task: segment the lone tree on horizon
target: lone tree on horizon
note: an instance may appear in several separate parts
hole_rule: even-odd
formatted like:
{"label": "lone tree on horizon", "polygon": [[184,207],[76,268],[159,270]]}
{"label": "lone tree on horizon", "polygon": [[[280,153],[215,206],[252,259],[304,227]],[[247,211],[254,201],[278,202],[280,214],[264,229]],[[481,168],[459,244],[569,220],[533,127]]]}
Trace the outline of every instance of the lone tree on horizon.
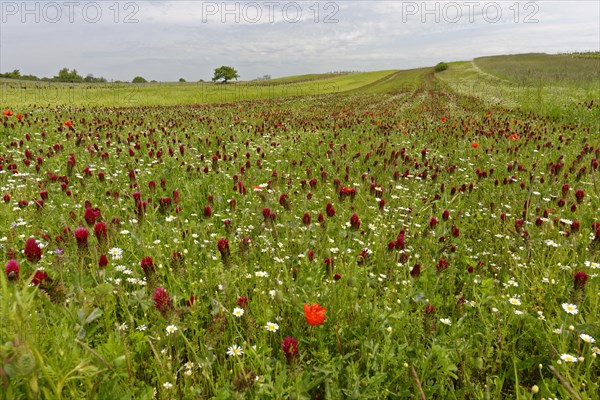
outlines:
{"label": "lone tree on horizon", "polygon": [[215,81],[222,80],[224,84],[225,83],[226,83],[230,80],[239,78],[239,75],[237,71],[233,67],[227,66],[223,66],[219,67],[214,70],[214,75],[211,81]]}

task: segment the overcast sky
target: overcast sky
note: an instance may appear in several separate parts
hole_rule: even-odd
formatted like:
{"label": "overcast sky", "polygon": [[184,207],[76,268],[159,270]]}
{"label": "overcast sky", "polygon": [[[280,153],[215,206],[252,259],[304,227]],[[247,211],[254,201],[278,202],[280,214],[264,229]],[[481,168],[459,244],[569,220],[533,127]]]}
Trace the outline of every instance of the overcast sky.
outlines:
{"label": "overcast sky", "polygon": [[584,1],[347,1],[190,1],[86,1],[66,0],[29,2],[0,0],[0,72],[18,69],[24,74],[52,77],[63,67],[75,68],[82,75],[91,74],[109,79],[129,81],[138,74],[149,80],[174,81],[183,78],[189,81],[210,80],[215,67],[230,65],[237,69],[242,79],[247,80],[267,74],[276,77],[299,74],[336,71],[367,71],[389,69],[405,69],[433,65],[440,61],[469,60],[481,55],[600,50],[600,2],[596,0]]}

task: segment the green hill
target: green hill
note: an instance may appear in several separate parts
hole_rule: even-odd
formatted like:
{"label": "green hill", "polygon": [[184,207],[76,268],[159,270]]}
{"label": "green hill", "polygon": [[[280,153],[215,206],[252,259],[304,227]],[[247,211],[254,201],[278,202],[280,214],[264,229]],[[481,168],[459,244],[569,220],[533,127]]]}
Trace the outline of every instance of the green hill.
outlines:
{"label": "green hill", "polygon": [[146,83],[142,84],[122,83],[74,84],[9,80],[1,80],[3,103],[10,107],[55,104],[78,106],[125,106],[218,103],[286,97],[292,96],[323,95],[350,91],[371,84],[397,72],[396,70],[379,71],[347,74],[315,74],[275,79],[266,84],[261,81],[238,82],[225,84],[200,82],[196,83]]}
{"label": "green hill", "polygon": [[475,96],[488,105],[506,107],[517,107],[543,114],[556,115],[564,112],[566,108],[580,108],[582,118],[595,118],[595,114],[585,110],[596,109],[600,98],[600,59],[574,55],[522,54],[476,58],[472,61],[452,62],[447,70],[436,74],[438,81],[446,87],[462,95]]}
{"label": "green hill", "polygon": [[485,103],[510,107],[537,108],[559,108],[566,103],[588,102],[600,98],[600,57],[595,53],[576,53],[559,55],[537,54],[528,54],[482,57],[469,61],[449,63],[448,70],[434,74],[433,68],[422,68],[406,70],[390,70],[355,73],[306,74],[261,81],[236,82],[227,84],[201,82],[193,83],[147,83],[143,84],[121,83],[85,83],[75,84],[25,81],[1,79],[3,104],[8,107],[59,105],[82,106],[124,106],[222,103],[290,97],[341,94],[392,94],[414,92],[425,88],[429,90],[449,89],[459,94],[478,97]]}
{"label": "green hill", "polygon": [[518,84],[544,86],[548,85],[555,86],[590,88],[600,86],[600,58],[585,58],[566,54],[556,55],[537,53],[530,54],[508,55],[476,58],[474,62],[483,71]]}

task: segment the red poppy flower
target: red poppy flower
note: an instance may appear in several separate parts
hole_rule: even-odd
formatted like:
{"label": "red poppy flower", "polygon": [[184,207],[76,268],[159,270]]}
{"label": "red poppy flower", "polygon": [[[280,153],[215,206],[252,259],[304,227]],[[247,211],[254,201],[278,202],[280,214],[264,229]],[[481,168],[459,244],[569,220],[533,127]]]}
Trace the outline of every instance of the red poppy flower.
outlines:
{"label": "red poppy flower", "polygon": [[72,128],[73,124],[72,121],[68,120],[64,122],[64,125],[69,128]]}
{"label": "red poppy flower", "polygon": [[345,196],[354,196],[356,193],[356,189],[354,188],[346,187],[342,186],[339,191],[340,195]]}
{"label": "red poppy flower", "polygon": [[304,306],[304,313],[306,320],[309,325],[314,326],[322,324],[325,320],[326,308],[323,307],[316,303],[309,305],[305,303]]}
{"label": "red poppy flower", "polygon": [[4,111],[3,114],[3,115],[8,117],[13,115],[13,112],[10,110],[8,109]]}

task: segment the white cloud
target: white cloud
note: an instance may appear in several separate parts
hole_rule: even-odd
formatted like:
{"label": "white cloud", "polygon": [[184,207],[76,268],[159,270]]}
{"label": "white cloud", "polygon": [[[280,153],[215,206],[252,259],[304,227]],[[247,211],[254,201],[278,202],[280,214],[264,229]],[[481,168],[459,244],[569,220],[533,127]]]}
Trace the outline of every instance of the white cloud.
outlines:
{"label": "white cloud", "polygon": [[[0,3],[3,19],[0,28],[0,72],[18,68],[23,72],[52,77],[62,67],[76,68],[80,73],[129,80],[138,74],[150,79],[165,80],[210,78],[215,67],[225,64],[237,67],[244,80],[267,74],[278,76],[301,73],[352,70],[400,69],[431,65],[441,60],[468,59],[482,55],[528,52],[552,52],[599,49],[600,3],[587,1],[495,2],[478,3],[455,1],[425,2],[389,1],[288,2],[280,1],[277,5],[267,2],[227,2],[178,1],[100,2],[102,12],[96,23],[87,22],[97,15],[85,0],[71,17],[66,11],[57,23],[49,23],[50,10],[29,13],[7,8],[7,2]],[[337,23],[325,23],[326,16]],[[502,16],[493,22],[499,9]]]}

